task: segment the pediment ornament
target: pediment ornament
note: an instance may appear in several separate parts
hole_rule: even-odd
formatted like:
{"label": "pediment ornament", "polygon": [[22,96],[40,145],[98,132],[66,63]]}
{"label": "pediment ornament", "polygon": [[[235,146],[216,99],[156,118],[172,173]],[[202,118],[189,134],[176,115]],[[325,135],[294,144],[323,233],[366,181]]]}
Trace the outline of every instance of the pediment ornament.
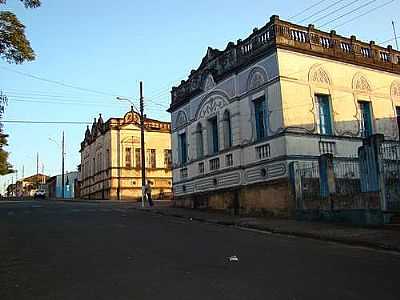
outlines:
{"label": "pediment ornament", "polygon": [[311,71],[311,72],[309,80],[313,82],[323,84],[330,85],[331,83],[330,77],[329,76],[325,70],[321,67],[319,67],[316,69]]}
{"label": "pediment ornament", "polygon": [[369,83],[365,77],[362,76],[357,79],[355,89],[358,90],[362,91],[366,91],[370,92],[371,90],[370,84]]}
{"label": "pediment ornament", "polygon": [[391,97],[394,99],[400,99],[400,81],[396,81],[392,83],[391,88]]}
{"label": "pediment ornament", "polygon": [[179,111],[177,116],[176,123],[176,127],[179,127],[184,126],[187,122],[187,118],[185,112],[181,111]]}
{"label": "pediment ornament", "polygon": [[204,118],[209,116],[225,107],[227,104],[228,106],[228,101],[219,96],[217,96],[211,98],[205,102],[201,108],[199,113],[198,118]]}
{"label": "pediment ornament", "polygon": [[213,78],[211,74],[209,74],[206,78],[204,86],[204,91],[208,91],[214,88],[215,87],[215,83]]}

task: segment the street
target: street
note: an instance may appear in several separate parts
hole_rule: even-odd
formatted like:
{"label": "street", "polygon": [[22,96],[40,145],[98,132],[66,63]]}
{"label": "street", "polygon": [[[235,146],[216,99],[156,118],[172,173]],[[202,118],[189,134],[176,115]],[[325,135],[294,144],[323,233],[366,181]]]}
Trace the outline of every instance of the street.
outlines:
{"label": "street", "polygon": [[[133,203],[103,203],[31,201],[27,202],[0,202],[0,300],[43,299],[249,299],[400,299],[399,281],[400,265],[400,254],[350,247],[333,243],[263,233],[157,215],[137,209]],[[238,256],[238,261],[229,262],[228,257]]]}

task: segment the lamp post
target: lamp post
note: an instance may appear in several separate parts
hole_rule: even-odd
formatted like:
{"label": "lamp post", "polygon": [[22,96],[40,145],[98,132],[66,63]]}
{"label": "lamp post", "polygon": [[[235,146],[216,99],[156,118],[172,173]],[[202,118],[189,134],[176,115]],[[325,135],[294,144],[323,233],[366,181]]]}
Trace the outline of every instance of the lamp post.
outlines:
{"label": "lamp post", "polygon": [[139,115],[140,119],[141,141],[141,166],[142,188],[142,207],[144,207],[144,192],[146,183],[145,162],[145,154],[144,133],[144,123],[145,119],[144,110],[143,84],[142,80],[140,83],[140,110],[137,109],[135,105],[131,100],[127,98],[117,97],[117,100],[124,101],[128,101],[132,106],[131,105],[131,110],[135,112]]}

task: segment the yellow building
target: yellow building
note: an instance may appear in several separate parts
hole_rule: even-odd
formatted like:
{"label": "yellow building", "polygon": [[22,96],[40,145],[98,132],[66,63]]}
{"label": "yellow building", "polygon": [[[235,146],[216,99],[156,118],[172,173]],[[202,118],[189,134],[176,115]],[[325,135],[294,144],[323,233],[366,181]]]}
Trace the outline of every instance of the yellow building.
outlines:
{"label": "yellow building", "polygon": [[[130,110],[123,118],[110,118],[105,124],[100,114],[99,120],[95,119],[91,129],[87,128],[84,140],[81,144],[80,188],[81,186],[80,197],[87,199],[136,200],[141,198],[141,162],[140,147],[141,143],[139,115]],[[170,197],[172,188],[171,161],[170,123],[146,118],[145,123],[146,178],[151,181],[153,197],[157,199]]]}
{"label": "yellow building", "polygon": [[335,31],[323,32],[311,26],[305,27],[281,20],[277,16],[272,16],[265,26],[259,29],[255,28],[250,36],[235,43],[230,41],[224,50],[209,48],[198,69],[191,71],[189,77],[171,91],[171,105],[174,191],[177,205],[223,209],[232,209],[243,212],[264,212],[287,215],[294,209],[295,203],[289,192],[289,167],[293,161],[317,161],[322,154],[328,153],[342,159],[356,157],[364,139],[375,134],[383,134],[385,140],[395,142],[399,141],[400,95],[400,53],[390,46],[383,48],[373,42],[365,43],[353,36],[349,38],[338,35]]}

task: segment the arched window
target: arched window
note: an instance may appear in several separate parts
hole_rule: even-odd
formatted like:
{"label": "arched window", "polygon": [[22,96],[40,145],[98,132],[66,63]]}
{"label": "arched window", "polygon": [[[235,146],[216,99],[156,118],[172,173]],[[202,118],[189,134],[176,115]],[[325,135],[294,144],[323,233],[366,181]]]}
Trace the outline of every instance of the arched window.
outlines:
{"label": "arched window", "polygon": [[196,142],[197,154],[197,158],[200,159],[204,156],[204,152],[203,137],[203,129],[201,123],[199,123],[197,124],[196,133]]}
{"label": "arched window", "polygon": [[224,113],[223,118],[223,123],[224,141],[224,148],[227,149],[231,147],[232,145],[232,137],[231,122],[230,113],[227,109]]}

